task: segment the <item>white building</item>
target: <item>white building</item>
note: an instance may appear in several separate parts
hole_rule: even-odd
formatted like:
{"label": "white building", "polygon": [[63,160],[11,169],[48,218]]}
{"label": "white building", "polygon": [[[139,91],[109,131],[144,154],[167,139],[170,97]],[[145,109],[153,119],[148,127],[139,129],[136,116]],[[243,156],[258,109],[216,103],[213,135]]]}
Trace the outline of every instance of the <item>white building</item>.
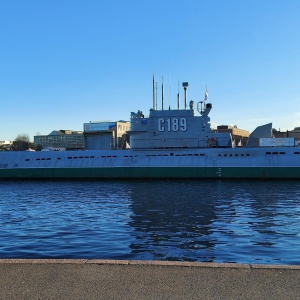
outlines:
{"label": "white building", "polygon": [[3,146],[8,146],[12,145],[13,142],[9,140],[3,140],[5,141],[0,141],[0,145]]}

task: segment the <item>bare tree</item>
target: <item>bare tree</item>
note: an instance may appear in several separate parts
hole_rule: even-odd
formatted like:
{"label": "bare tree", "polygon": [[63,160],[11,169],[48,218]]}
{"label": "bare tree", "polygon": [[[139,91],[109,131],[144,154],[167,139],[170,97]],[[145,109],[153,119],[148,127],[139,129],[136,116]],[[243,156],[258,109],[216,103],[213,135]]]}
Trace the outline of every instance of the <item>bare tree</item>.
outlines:
{"label": "bare tree", "polygon": [[30,140],[30,138],[28,134],[22,133],[24,134],[18,134],[13,143],[12,148],[15,151],[24,151],[28,149],[32,144]]}
{"label": "bare tree", "polygon": [[28,134],[24,133],[20,134],[19,133],[15,139],[15,141],[21,141],[25,142],[30,143],[30,138]]}

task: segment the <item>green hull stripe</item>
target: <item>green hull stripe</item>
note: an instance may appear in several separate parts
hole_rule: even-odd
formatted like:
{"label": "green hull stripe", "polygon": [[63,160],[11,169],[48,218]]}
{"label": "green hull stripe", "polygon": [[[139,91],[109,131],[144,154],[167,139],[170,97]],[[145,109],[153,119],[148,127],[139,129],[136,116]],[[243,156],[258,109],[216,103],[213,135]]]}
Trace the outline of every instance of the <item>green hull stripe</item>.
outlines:
{"label": "green hull stripe", "polygon": [[33,169],[35,168],[22,169],[18,168],[14,169],[0,169],[0,178],[7,179],[53,178],[121,178],[125,179],[134,178],[265,178],[300,179],[300,167],[137,167],[133,168],[127,167],[121,167],[117,168],[53,168]]}

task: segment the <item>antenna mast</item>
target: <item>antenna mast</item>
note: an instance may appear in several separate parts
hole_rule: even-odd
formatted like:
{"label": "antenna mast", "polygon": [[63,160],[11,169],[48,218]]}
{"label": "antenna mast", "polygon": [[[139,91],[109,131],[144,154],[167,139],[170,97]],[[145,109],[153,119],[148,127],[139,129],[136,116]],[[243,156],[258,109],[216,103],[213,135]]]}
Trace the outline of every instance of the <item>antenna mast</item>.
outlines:
{"label": "antenna mast", "polygon": [[178,111],[180,108],[180,100],[179,87],[179,79],[178,81],[178,92],[177,97]]}
{"label": "antenna mast", "polygon": [[156,102],[155,95],[155,79],[153,74],[153,109],[154,111],[156,106],[155,103]]}
{"label": "antenna mast", "polygon": [[183,82],[182,85],[184,89],[185,99],[185,110],[187,106],[187,92],[188,82]]}
{"label": "antenna mast", "polygon": [[163,76],[162,79],[162,110],[164,110],[164,85]]}

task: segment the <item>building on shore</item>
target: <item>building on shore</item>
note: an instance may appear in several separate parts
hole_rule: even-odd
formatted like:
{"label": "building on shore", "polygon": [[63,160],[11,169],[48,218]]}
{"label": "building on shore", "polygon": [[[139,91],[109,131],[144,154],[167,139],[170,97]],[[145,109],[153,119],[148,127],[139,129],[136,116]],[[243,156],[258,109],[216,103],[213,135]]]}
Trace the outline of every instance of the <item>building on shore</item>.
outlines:
{"label": "building on shore", "polygon": [[237,128],[237,127],[235,124],[234,126],[228,125],[219,125],[221,126],[217,126],[216,132],[220,133],[223,132],[227,132],[231,133],[231,135],[234,141],[236,146],[246,146],[248,138],[250,134],[248,131]]}
{"label": "building on shore", "polygon": [[11,150],[11,149],[13,142],[9,140],[3,140],[5,141],[0,141],[0,151],[4,151]]}
{"label": "building on shore", "polygon": [[275,138],[289,138],[293,137],[295,139],[295,143],[296,145],[300,145],[300,127],[295,127],[293,130],[281,131],[280,132],[280,128],[278,132],[275,128],[272,129],[273,135]]}
{"label": "building on shore", "polygon": [[37,150],[54,148],[58,149],[75,150],[100,150],[123,149],[128,148],[129,144],[129,137],[127,133],[130,129],[130,122],[126,121],[111,122],[105,121],[103,122],[96,122],[84,123],[84,131],[62,130],[54,130],[48,135],[40,135],[34,136],[34,145]]}
{"label": "building on shore", "polygon": [[85,149],[90,150],[99,150],[124,149],[129,146],[129,137],[127,132],[130,130],[130,122],[119,120],[121,121],[112,122],[108,121],[84,123],[84,141]]}
{"label": "building on shore", "polygon": [[55,148],[64,148],[68,150],[77,150],[84,149],[84,142],[83,133],[82,131],[64,130],[54,130],[48,135],[40,135],[34,136],[34,144],[36,148],[45,149],[54,147]]}

